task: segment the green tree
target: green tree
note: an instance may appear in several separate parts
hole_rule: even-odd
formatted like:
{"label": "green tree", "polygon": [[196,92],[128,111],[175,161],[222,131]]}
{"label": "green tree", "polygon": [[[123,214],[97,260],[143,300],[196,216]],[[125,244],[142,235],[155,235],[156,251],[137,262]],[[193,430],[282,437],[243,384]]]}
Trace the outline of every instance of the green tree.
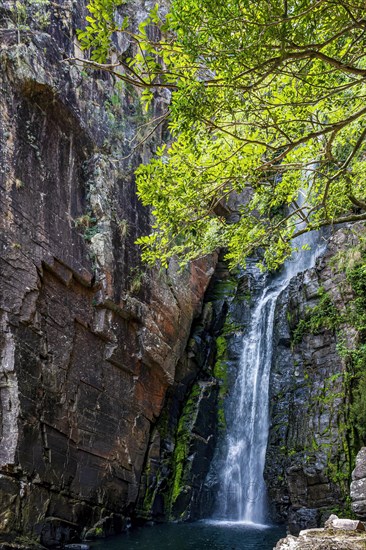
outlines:
{"label": "green tree", "polygon": [[[167,116],[172,143],[159,149],[151,162],[137,169],[138,192],[144,204],[151,205],[156,221],[152,235],[139,239],[145,259],[154,263],[158,258],[164,262],[173,254],[178,254],[183,261],[203,255],[218,247],[225,247],[231,265],[244,264],[247,256],[259,248],[264,251],[264,261],[269,268],[276,268],[291,252],[291,241],[296,235],[327,225],[366,219],[365,175],[366,95],[366,23],[364,0],[173,0],[169,14],[160,18],[158,5],[136,31],[131,30],[125,17],[119,25],[114,8],[121,3],[108,0],[93,0],[90,5],[90,25],[78,35],[84,48],[93,48],[91,65],[107,70],[142,89],[142,99],[148,104],[159,88],[169,88],[172,94]],[[129,58],[117,52],[114,63],[107,63],[114,33],[124,33],[135,46],[135,55]]]}

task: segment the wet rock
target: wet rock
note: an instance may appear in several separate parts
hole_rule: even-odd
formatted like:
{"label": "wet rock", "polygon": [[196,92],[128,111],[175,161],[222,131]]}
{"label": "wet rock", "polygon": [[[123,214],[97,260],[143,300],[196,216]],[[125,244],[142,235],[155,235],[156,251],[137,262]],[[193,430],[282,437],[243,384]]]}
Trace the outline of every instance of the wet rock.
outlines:
{"label": "wet rock", "polygon": [[296,535],[305,528],[314,528],[318,527],[319,523],[319,509],[301,508],[297,510],[291,509],[289,513],[287,522],[288,526],[289,532]]}
{"label": "wet rock", "polygon": [[[342,268],[332,259],[340,250],[354,245],[357,241],[356,230],[345,227],[337,231],[331,238],[325,255],[317,261],[315,267],[294,278],[278,300],[276,312],[273,357],[270,388],[270,413],[271,421],[266,461],[265,474],[273,517],[279,521],[288,521],[291,534],[296,534],[302,529],[319,526],[324,517],[337,505],[341,509],[348,495],[349,455],[345,451],[348,447],[346,432],[348,399],[344,386],[345,365],[337,350],[338,343],[336,331],[320,325],[318,330],[311,331],[304,321],[309,318],[311,310],[319,304],[325,290],[328,294],[337,311],[344,311],[353,295]],[[341,328],[346,334],[350,345],[358,339],[354,329],[345,324]],[[359,502],[364,488],[355,484],[354,491]]]}
{"label": "wet rock", "polygon": [[89,541],[93,540],[107,537],[112,535],[115,533],[125,529],[126,525],[125,520],[117,515],[113,514],[113,515],[105,517],[96,522],[94,526],[86,531],[83,536],[83,540]]}
{"label": "wet rock", "polygon": [[47,517],[44,522],[41,528],[41,543],[46,547],[56,547],[74,541],[76,542],[80,540],[81,533],[81,529],[78,525],[56,517]]}

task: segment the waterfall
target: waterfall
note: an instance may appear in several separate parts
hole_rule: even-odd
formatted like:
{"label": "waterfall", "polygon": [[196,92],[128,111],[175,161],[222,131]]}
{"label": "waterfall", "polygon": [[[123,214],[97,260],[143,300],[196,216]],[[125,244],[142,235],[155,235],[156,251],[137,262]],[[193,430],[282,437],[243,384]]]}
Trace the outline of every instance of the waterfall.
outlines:
{"label": "waterfall", "polygon": [[[324,251],[325,245],[320,243],[319,235],[314,232],[298,238],[294,244],[300,251],[294,253],[277,276],[271,278],[260,276],[257,270],[256,277],[262,279],[261,288],[252,311],[250,324],[243,338],[241,358],[238,367],[237,378],[231,393],[228,397],[226,410],[227,430],[225,446],[225,461],[220,475],[220,487],[218,497],[218,515],[220,519],[257,524],[263,524],[267,522],[266,491],[263,475],[269,427],[269,408],[268,397],[270,373],[272,358],[273,332],[276,303],[278,297],[286,288],[293,277],[299,273],[314,266],[316,258]],[[311,250],[301,250],[306,240]]]}

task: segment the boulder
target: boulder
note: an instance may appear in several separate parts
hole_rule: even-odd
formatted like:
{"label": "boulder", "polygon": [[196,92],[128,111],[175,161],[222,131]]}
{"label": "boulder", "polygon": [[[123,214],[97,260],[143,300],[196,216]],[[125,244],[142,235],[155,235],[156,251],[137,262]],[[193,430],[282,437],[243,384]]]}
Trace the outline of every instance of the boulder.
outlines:
{"label": "boulder", "polygon": [[352,509],[355,514],[361,519],[366,519],[366,447],[363,447],[357,455],[356,460],[356,465],[352,475],[353,480],[350,487],[350,495],[352,502]]}
{"label": "boulder", "polygon": [[344,530],[351,531],[365,531],[364,524],[358,520],[346,519],[340,519],[336,517],[331,520],[332,517],[326,522],[325,527],[328,529]]}
{"label": "boulder", "polygon": [[366,478],[366,447],[363,447],[358,453],[356,459],[356,463],[355,468],[352,473],[352,480],[358,480]]}

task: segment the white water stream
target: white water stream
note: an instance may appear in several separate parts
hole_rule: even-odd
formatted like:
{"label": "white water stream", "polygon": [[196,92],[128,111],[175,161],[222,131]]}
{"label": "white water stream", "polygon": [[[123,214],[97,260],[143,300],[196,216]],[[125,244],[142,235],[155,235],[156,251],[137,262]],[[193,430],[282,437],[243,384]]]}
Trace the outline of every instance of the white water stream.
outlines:
{"label": "white water stream", "polygon": [[275,311],[277,299],[295,275],[314,266],[316,258],[323,252],[325,245],[319,243],[319,235],[309,233],[296,240],[295,246],[299,249],[306,243],[312,248],[308,251],[294,252],[293,257],[287,261],[280,274],[266,282],[256,300],[251,317],[250,325],[243,338],[241,359],[238,368],[238,374],[232,393],[228,398],[229,402],[227,413],[226,461],[220,475],[221,480],[218,498],[219,506],[218,514],[221,519],[263,525],[268,521],[266,506],[266,490],[263,475],[269,427],[269,406],[268,399]]}

